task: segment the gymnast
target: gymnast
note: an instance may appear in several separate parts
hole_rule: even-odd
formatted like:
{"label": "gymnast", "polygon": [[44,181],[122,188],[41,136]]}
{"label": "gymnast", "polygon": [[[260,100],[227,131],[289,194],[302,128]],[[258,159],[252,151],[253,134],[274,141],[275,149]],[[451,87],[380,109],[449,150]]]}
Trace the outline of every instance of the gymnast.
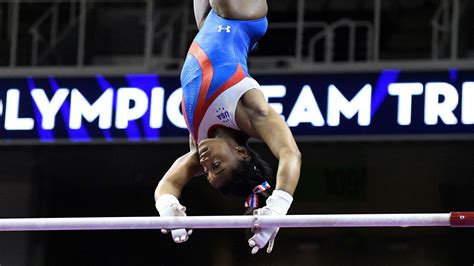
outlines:
{"label": "gymnast", "polygon": [[[185,60],[180,77],[183,90],[182,110],[189,132],[190,151],[177,159],[160,181],[155,191],[156,208],[161,216],[186,216],[185,207],[181,205],[178,199],[184,186],[195,176],[206,175],[210,184],[222,193],[246,197],[245,206],[251,210],[255,216],[266,215],[286,215],[293,200],[293,195],[299,179],[301,163],[301,155],[290,130],[281,117],[269,106],[258,84],[248,73],[247,58],[249,52],[266,31],[268,24],[266,17],[268,7],[266,0],[194,0],[194,13],[199,31],[192,43]],[[259,157],[247,144],[250,137],[262,140],[278,160],[275,189],[270,195],[270,172],[268,164]],[[268,244],[267,253],[272,251],[275,238],[279,228],[253,228],[254,235],[247,241],[253,255]],[[185,242],[192,232],[185,229],[172,229],[172,239],[177,243]],[[258,199],[266,194],[266,205],[259,208]]]}

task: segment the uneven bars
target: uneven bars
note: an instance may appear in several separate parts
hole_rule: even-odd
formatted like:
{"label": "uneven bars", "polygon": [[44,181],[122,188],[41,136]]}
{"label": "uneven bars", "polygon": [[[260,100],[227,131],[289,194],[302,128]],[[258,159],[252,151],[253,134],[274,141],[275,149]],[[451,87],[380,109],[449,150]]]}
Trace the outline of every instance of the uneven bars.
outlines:
{"label": "uneven bars", "polygon": [[298,215],[276,216],[198,216],[176,217],[105,217],[83,218],[8,218],[0,219],[0,231],[46,231],[69,230],[116,230],[149,229],[198,228],[250,228],[256,225],[263,227],[312,228],[321,227],[432,227],[436,226],[445,227],[474,227],[474,212],[454,212],[450,213],[420,214],[353,214],[331,215]]}

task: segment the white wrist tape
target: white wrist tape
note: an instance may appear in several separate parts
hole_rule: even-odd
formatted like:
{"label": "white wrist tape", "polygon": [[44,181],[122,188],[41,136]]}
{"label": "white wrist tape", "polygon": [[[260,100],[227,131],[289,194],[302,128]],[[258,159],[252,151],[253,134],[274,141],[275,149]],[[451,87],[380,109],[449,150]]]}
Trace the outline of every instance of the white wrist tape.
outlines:
{"label": "white wrist tape", "polygon": [[168,194],[164,194],[159,197],[155,204],[156,208],[160,214],[160,216],[168,216],[168,215],[169,209],[172,204],[176,204],[180,205],[179,201],[174,195]]}
{"label": "white wrist tape", "polygon": [[291,195],[285,191],[281,190],[274,190],[271,196],[267,199],[266,204],[272,211],[279,215],[286,215],[290,207],[293,200],[293,199],[292,195]]}

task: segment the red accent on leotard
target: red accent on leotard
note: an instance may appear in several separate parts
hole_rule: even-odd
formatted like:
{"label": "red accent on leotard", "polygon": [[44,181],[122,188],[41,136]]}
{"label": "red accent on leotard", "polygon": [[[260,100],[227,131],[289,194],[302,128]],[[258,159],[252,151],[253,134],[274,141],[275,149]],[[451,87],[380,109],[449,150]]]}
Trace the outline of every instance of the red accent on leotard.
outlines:
{"label": "red accent on leotard", "polygon": [[[216,91],[205,103],[205,104],[202,109],[197,109],[197,113],[195,113],[195,118],[194,116],[195,121],[198,126],[200,125],[203,119],[206,112],[209,107],[217,97],[225,91],[239,82],[246,76],[245,73],[239,63],[236,71],[233,75],[232,77],[219,87]],[[196,134],[196,142],[198,136]]]}
{"label": "red accent on leotard", "polygon": [[[207,93],[211,82],[213,77],[213,67],[208,57],[200,46],[195,42],[193,42],[189,50],[190,54],[195,57],[198,62],[201,69],[202,75],[202,80],[201,85],[199,91],[198,98],[195,110],[195,115],[201,112],[205,103]],[[193,126],[194,132],[193,137],[197,143],[197,133],[198,135],[200,120],[199,123],[196,119],[192,119],[194,120]]]}
{"label": "red accent on leotard", "polygon": [[213,69],[212,65],[207,56],[197,43],[193,42],[189,51],[190,54],[194,56],[197,60],[200,66],[201,70],[203,74],[202,81],[199,92],[198,99],[194,114],[193,125],[194,132],[193,137],[197,143],[198,139],[199,127],[206,112],[209,107],[216,98],[222,93],[242,80],[246,75],[243,69],[239,63],[236,71],[225,83],[221,85],[211,97],[206,101],[206,97],[213,75]]}
{"label": "red accent on leotard", "polygon": [[219,95],[229,88],[233,86],[242,80],[246,76],[240,64],[239,64],[235,73],[234,73],[232,77],[219,87],[216,91],[209,99],[206,103],[203,110],[207,110],[210,105]]}

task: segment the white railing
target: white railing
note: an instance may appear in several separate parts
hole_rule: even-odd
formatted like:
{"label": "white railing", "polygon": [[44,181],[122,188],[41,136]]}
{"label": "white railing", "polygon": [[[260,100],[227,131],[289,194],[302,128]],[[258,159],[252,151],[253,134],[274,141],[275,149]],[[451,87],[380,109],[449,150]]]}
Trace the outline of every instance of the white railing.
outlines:
{"label": "white railing", "polygon": [[446,46],[449,39],[449,35],[450,29],[449,25],[450,19],[449,9],[450,3],[449,5],[449,0],[441,0],[441,2],[433,17],[431,21],[432,33],[432,38],[431,45],[432,49],[431,54],[432,59],[437,59],[441,57],[441,52]]}
{"label": "white railing", "polygon": [[[292,54],[282,55],[253,56],[249,57],[249,62],[253,67],[264,68],[268,68],[277,67],[282,64],[288,65],[289,66],[301,63],[302,57],[302,50],[303,44],[299,44],[299,41],[303,42],[305,33],[308,31],[313,30],[321,31],[325,29],[328,25],[327,23],[320,21],[304,21],[302,28],[302,30],[298,30],[298,23],[292,22],[274,22],[270,23],[266,35],[271,35],[273,31],[282,30],[295,30],[295,49]],[[286,45],[281,45],[282,48],[286,49]]]}
{"label": "white railing", "polygon": [[324,63],[330,63],[334,61],[334,41],[336,30],[345,27],[349,28],[348,49],[347,53],[348,55],[348,62],[355,62],[356,46],[356,28],[365,28],[367,33],[365,42],[366,44],[366,60],[368,61],[372,58],[371,54],[372,50],[373,36],[373,26],[370,22],[366,21],[356,21],[345,18],[343,18],[329,25],[322,31],[316,34],[310,39],[308,47],[308,61],[313,62],[315,57],[316,44],[324,39]]}
{"label": "white railing", "polygon": [[[154,31],[152,38],[152,44],[157,40],[161,40],[161,49],[160,54],[158,54],[151,52],[148,60],[154,55],[158,55],[159,61],[152,66],[155,68],[166,67],[166,63],[172,63],[178,60],[178,58],[173,58],[172,54],[182,54],[175,50],[182,48],[180,47],[186,47],[181,43],[187,41],[182,39],[180,45],[174,45],[175,35],[176,34],[174,28],[173,28],[180,19],[182,19],[184,14],[186,14],[184,10],[176,10],[172,11],[168,11],[171,15],[167,20],[167,24],[161,27],[156,31]],[[151,62],[146,64],[150,67]],[[152,26],[155,28],[156,24]]]}
{"label": "white railing", "polygon": [[448,47],[449,49],[449,57],[453,60],[458,57],[458,38],[459,30],[460,8],[459,0],[441,0],[440,4],[433,16],[431,22],[432,29],[431,52],[431,58],[434,60],[448,56]]}
{"label": "white railing", "polygon": [[[69,22],[59,30],[58,15],[60,4],[60,2],[53,3],[49,9],[33,23],[29,30],[30,35],[32,36],[31,53],[31,65],[37,65],[43,61],[45,57],[49,55],[60,42],[64,40],[68,33],[77,25],[78,19],[78,15],[76,14],[77,6],[77,2],[74,1],[64,2],[69,4]],[[40,43],[46,45],[41,54],[39,54]],[[42,30],[49,22],[49,28],[45,34]]]}
{"label": "white railing", "polygon": [[[268,65],[267,70],[282,68],[278,62],[283,62],[287,69],[301,69],[311,64],[315,65],[315,55],[322,46],[323,60],[326,64],[344,64],[365,63],[370,64],[387,63],[387,60],[378,61],[381,11],[383,7],[382,0],[374,0],[374,19],[370,21],[358,21],[343,19],[329,25],[321,21],[306,21],[304,17],[305,0],[298,0],[297,9],[297,17],[295,21],[280,23],[270,21],[270,30],[287,28],[296,33],[289,36],[289,42],[296,47],[291,51],[268,56],[252,56],[249,62],[256,62],[255,66]],[[152,0],[141,0],[132,3],[143,5],[145,34],[143,38],[144,44],[143,52],[127,56],[133,64],[127,63],[121,64],[133,67],[142,67],[151,71],[168,71],[166,64],[171,63],[178,68],[186,53],[190,30],[195,30],[195,25],[190,21],[192,16],[192,6],[190,2],[177,10],[174,15],[166,11],[166,20],[159,13],[164,11]],[[22,57],[22,65],[27,59],[30,65],[45,65],[45,59],[56,51],[60,43],[68,39],[72,31],[77,32],[77,44],[76,63],[72,66],[83,68],[85,51],[87,10],[91,5],[86,3],[106,2],[108,0],[41,0],[42,3],[51,3],[50,7],[30,28],[29,33],[32,39],[31,46],[31,58]],[[458,59],[458,34],[460,10],[459,6],[460,0],[440,0],[440,5],[432,18],[432,43],[431,60],[469,61],[469,59]],[[4,49],[9,49],[9,69],[17,67],[17,54],[24,53],[25,45],[18,46],[18,40],[24,32],[19,29],[19,22],[22,17],[23,4],[34,5],[39,3],[23,0],[0,0],[7,3],[0,12],[9,16],[0,29],[11,44]],[[346,34],[347,38],[340,46],[347,47],[347,51],[336,50],[335,35]],[[107,55],[108,61],[119,66],[121,61]],[[93,59],[91,67],[100,65],[102,61]],[[69,13],[68,21],[61,15],[64,10]],[[120,3],[122,0],[112,0],[107,3]],[[317,33],[308,40],[309,33],[314,34],[316,28]],[[344,60],[336,62],[335,58],[343,58]],[[368,51],[360,51],[361,47],[365,47]],[[99,54],[96,59],[101,59]],[[124,55],[116,55],[119,58]],[[339,32],[342,28],[344,33]]]}

